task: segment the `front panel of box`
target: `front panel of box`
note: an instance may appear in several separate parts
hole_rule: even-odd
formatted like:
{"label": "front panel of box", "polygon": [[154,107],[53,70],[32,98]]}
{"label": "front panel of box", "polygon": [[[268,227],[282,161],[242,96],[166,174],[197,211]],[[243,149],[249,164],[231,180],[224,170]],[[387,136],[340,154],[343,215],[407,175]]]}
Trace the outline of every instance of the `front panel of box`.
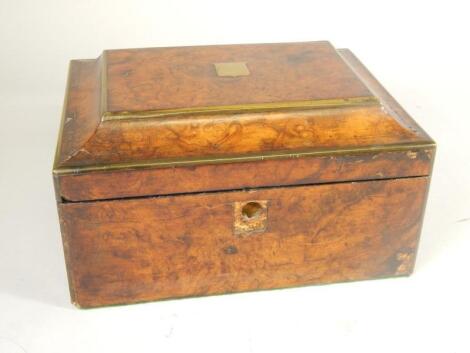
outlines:
{"label": "front panel of box", "polygon": [[59,207],[72,299],[78,306],[89,307],[169,298],[223,293],[404,275],[412,272],[428,185],[429,177],[415,177],[376,181],[352,182],[307,186],[296,186],[170,196],[88,202],[62,203]]}

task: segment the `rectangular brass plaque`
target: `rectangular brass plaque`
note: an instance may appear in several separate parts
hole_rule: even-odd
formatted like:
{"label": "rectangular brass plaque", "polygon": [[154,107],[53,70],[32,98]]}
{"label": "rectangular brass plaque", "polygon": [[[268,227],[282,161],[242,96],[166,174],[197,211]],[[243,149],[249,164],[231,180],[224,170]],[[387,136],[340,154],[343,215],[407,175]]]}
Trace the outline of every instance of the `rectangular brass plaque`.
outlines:
{"label": "rectangular brass plaque", "polygon": [[215,68],[218,76],[225,77],[227,77],[248,76],[250,73],[247,66],[245,62],[226,62],[222,63],[214,63]]}

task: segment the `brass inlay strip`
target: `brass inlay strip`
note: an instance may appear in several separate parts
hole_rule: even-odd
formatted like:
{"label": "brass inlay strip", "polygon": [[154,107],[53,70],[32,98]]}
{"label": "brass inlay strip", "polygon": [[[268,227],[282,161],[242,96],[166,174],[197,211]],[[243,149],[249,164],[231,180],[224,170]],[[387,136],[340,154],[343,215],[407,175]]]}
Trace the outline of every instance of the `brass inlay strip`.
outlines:
{"label": "brass inlay strip", "polygon": [[105,113],[106,113],[108,97],[107,86],[108,77],[107,76],[107,51],[104,51],[100,58],[97,60],[101,60],[101,68],[100,73],[101,83],[100,90],[101,88],[100,94],[100,98],[101,96],[99,111],[102,117]]}
{"label": "brass inlay strip", "polygon": [[239,113],[258,112],[284,110],[292,110],[330,108],[337,108],[362,105],[376,105],[381,103],[375,96],[367,96],[365,97],[357,97],[341,99],[310,100],[304,101],[280,102],[246,104],[198,107],[180,108],[155,110],[136,112],[116,112],[118,113],[107,112],[103,113],[102,121],[142,119],[147,119],[171,116],[207,114],[224,113]]}
{"label": "brass inlay strip", "polygon": [[313,150],[290,152],[268,152],[263,154],[249,155],[236,155],[220,157],[189,158],[185,159],[171,159],[147,161],[124,163],[108,164],[88,166],[66,167],[55,168],[53,172],[55,175],[78,174],[88,172],[97,172],[136,169],[160,168],[179,167],[200,165],[207,164],[216,164],[250,162],[279,159],[294,158],[332,156],[344,155],[362,153],[377,153],[386,152],[405,151],[421,149],[435,149],[435,143],[421,143],[409,143],[394,145],[366,146],[362,147]]}

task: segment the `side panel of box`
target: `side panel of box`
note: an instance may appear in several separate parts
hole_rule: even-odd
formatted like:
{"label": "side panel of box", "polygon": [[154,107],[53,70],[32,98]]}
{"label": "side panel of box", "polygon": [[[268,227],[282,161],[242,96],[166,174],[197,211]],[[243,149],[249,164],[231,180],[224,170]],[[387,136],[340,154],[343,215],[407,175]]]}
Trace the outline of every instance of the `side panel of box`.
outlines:
{"label": "side panel of box", "polygon": [[[59,204],[72,297],[76,304],[82,307],[89,307],[179,297],[224,293],[405,275],[412,273],[429,180],[428,176],[388,180],[258,189],[254,190],[121,200]],[[256,209],[243,207],[251,201]]]}

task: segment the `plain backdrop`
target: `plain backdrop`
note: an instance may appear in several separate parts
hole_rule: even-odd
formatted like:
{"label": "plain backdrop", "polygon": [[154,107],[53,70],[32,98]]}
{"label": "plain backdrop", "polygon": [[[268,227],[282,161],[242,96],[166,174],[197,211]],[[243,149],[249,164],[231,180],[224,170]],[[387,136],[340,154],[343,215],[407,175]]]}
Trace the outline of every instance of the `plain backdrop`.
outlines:
{"label": "plain backdrop", "polygon": [[[159,352],[470,352],[470,132],[470,89],[469,12],[464,1],[254,1],[233,0],[227,1],[102,1],[0,0],[0,353]],[[329,40],[337,47],[349,47],[407,110],[438,143],[438,152],[415,272],[412,277],[160,302],[80,311],[70,304],[51,176],[52,163],[62,106],[68,62],[72,58],[96,58],[103,49],[211,44],[302,41]]]}

